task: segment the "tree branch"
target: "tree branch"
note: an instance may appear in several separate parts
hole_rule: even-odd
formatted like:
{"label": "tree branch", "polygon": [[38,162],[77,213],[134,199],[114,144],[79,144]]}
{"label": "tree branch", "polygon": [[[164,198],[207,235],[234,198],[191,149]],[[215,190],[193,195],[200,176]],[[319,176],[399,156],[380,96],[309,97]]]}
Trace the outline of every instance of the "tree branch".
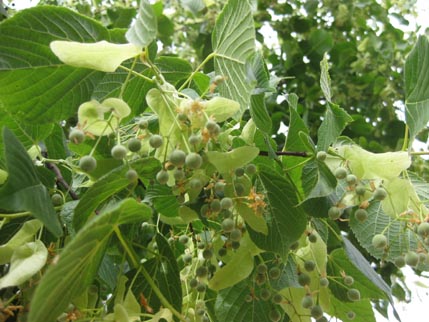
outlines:
{"label": "tree branch", "polygon": [[57,184],[67,191],[73,200],[78,200],[79,198],[77,194],[73,191],[71,190],[69,185],[65,180],[62,175],[60,170],[56,164],[48,162],[46,162],[46,167],[51,170],[55,173],[56,177]]}

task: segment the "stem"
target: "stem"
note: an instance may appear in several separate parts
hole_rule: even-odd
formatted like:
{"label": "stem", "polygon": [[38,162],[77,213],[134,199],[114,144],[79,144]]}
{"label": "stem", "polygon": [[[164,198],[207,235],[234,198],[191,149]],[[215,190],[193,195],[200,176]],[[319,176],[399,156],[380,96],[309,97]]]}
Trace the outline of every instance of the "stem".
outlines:
{"label": "stem", "polygon": [[402,148],[402,151],[406,151],[408,147],[409,141],[409,128],[407,124],[405,126],[404,140]]}
{"label": "stem", "polygon": [[140,265],[140,270],[146,280],[150,286],[151,288],[158,297],[160,301],[164,307],[169,309],[178,319],[185,322],[186,321],[182,314],[175,309],[164,296],[156,284],[143,265]]}
{"label": "stem", "polygon": [[55,173],[56,177],[57,184],[58,184],[64,188],[69,194],[73,200],[78,200],[79,198],[77,194],[72,190],[71,190],[69,185],[64,179],[60,170],[56,164],[48,162],[45,163],[45,164],[47,168],[51,170]]}
{"label": "stem", "polygon": [[10,214],[1,214],[0,212],[0,217],[10,219],[20,218],[22,217],[29,216],[32,214],[28,211],[24,211],[26,212],[22,212]]}
{"label": "stem", "polygon": [[138,57],[137,55],[134,59],[133,64],[132,62],[131,68],[128,72],[126,79],[122,85],[121,88],[119,96],[122,100],[123,94],[130,79],[132,73],[136,64]]}
{"label": "stem", "polygon": [[154,81],[150,78],[140,73],[136,72],[131,69],[124,66],[119,66],[119,68],[120,68],[127,71],[132,74],[138,77],[140,77],[151,83],[154,83]]}
{"label": "stem", "polygon": [[[310,157],[311,155],[306,152],[302,151],[275,151],[275,154],[279,156],[287,156],[304,157]],[[259,155],[264,156],[268,156],[269,154],[269,152],[265,151],[261,151],[260,150]]]}
{"label": "stem", "polygon": [[411,155],[429,155],[429,151],[416,151],[414,152],[410,152]]}
{"label": "stem", "polygon": [[127,243],[123,237],[121,232],[117,225],[116,227],[115,225],[114,230],[121,244],[130,258],[133,265],[133,266],[137,268],[139,266],[139,262],[136,257],[134,253]]}
{"label": "stem", "polygon": [[192,72],[192,73],[188,78],[182,85],[178,90],[179,92],[183,90],[190,82],[198,71],[203,68],[206,63],[215,56],[215,53],[212,53],[208,55],[203,61],[196,69],[196,70]]}

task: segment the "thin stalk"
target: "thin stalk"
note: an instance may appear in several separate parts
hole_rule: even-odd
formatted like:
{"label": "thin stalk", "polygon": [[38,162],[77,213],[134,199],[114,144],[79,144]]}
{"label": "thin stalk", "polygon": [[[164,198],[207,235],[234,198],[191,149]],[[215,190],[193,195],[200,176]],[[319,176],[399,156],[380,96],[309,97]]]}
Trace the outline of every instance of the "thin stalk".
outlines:
{"label": "thin stalk", "polygon": [[0,217],[3,218],[12,219],[19,218],[27,216],[30,216],[31,214],[30,212],[26,211],[27,212],[22,212],[10,214],[1,214],[0,212]]}
{"label": "thin stalk", "polygon": [[407,124],[406,125],[405,127],[404,140],[402,148],[402,151],[406,151],[408,149],[409,139],[409,128]]}
{"label": "thin stalk", "polygon": [[188,85],[198,71],[203,68],[206,63],[216,55],[215,53],[212,53],[208,55],[204,60],[192,73],[188,78],[182,85],[179,89],[178,91],[180,92],[181,91]]}
{"label": "thin stalk", "polygon": [[133,266],[137,268],[138,266],[139,268],[139,262],[136,257],[134,253],[127,243],[123,237],[121,232],[117,225],[116,227],[115,225],[114,230],[121,244],[130,258]]}
{"label": "thin stalk", "polygon": [[121,88],[120,92],[119,97],[120,98],[122,99],[124,91],[125,91],[126,87],[127,86],[135,66],[138,58],[138,56],[137,55],[134,59],[133,64],[132,62],[131,68],[128,72],[126,79],[122,85]]}
{"label": "thin stalk", "polygon": [[142,78],[151,83],[154,83],[154,79],[153,81],[152,79],[148,77],[143,75],[143,74],[136,72],[131,69],[124,66],[119,66],[119,68],[120,68],[127,71],[132,74],[138,77]]}
{"label": "thin stalk", "polygon": [[411,155],[429,155],[429,151],[416,151],[414,152],[410,152]]}

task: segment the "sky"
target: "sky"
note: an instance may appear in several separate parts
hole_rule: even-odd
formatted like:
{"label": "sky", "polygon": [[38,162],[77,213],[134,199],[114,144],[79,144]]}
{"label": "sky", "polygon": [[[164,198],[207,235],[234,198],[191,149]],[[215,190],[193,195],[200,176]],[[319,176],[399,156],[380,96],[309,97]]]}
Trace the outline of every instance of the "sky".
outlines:
{"label": "sky", "polygon": [[[409,303],[395,301],[395,306],[403,322],[407,322],[411,321],[416,322],[426,322],[429,320],[427,312],[427,306],[429,302],[429,279],[416,276],[412,270],[404,267],[403,272],[406,277],[407,286],[411,292],[411,298]],[[411,21],[411,24],[404,31],[416,31],[416,24],[422,26],[419,33],[423,34],[426,28],[429,28],[429,0],[417,0],[416,5],[418,16],[416,21]],[[14,3],[16,9],[20,10],[37,4],[38,0],[21,0],[13,1],[3,0],[4,3],[9,4]],[[395,321],[391,308],[389,308],[389,319],[387,320],[377,313],[377,322]],[[274,41],[276,37],[268,35],[267,39]]]}

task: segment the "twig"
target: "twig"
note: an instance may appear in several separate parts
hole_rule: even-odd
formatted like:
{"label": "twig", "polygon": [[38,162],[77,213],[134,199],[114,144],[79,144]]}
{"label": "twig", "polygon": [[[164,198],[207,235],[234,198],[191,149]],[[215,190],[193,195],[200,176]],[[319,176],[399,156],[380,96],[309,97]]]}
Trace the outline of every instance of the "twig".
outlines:
{"label": "twig", "polygon": [[48,162],[46,162],[46,167],[51,170],[55,173],[56,177],[57,184],[58,184],[64,188],[69,194],[73,200],[78,200],[79,198],[77,194],[73,191],[71,190],[69,185],[65,180],[62,175],[60,170],[56,164]]}
{"label": "twig", "polygon": [[[275,154],[281,156],[289,156],[304,157],[308,157],[310,156],[307,152],[299,151],[275,151]],[[266,151],[261,151],[260,150],[259,155],[263,156],[267,156],[270,154]]]}

